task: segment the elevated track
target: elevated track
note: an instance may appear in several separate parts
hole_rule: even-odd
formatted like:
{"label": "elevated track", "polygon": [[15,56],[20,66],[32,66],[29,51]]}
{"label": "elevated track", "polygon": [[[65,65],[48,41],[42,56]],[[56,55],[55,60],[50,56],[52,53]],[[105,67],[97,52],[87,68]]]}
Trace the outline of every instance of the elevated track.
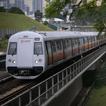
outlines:
{"label": "elevated track", "polygon": [[106,47],[103,45],[104,46],[100,46],[99,48],[88,55],[84,57],[83,57],[79,60],[73,64],[64,69],[63,69],[54,75],[41,82],[34,86],[29,89],[26,90],[22,93],[8,101],[4,102],[6,103],[1,104],[1,106],[14,105],[14,103],[18,105],[16,106],[28,105],[26,106],[34,105],[38,106],[42,105],[45,106],[62,92],[74,81],[80,76],[95,63],[104,55],[105,55],[106,51]]}

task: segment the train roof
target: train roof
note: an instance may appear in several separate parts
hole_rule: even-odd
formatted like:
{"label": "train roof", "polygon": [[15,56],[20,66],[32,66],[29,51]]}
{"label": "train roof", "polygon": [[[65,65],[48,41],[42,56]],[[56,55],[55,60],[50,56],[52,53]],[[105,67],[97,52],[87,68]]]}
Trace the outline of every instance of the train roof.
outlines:
{"label": "train roof", "polygon": [[30,36],[32,38],[39,37],[44,39],[45,40],[53,40],[57,39],[72,38],[84,37],[93,36],[97,36],[98,34],[98,32],[87,32],[73,31],[39,31],[35,32],[31,31],[22,31],[20,32],[19,32],[10,37],[10,39],[15,39],[19,38],[23,36],[28,36],[29,37]]}
{"label": "train roof", "polygon": [[37,32],[42,35],[43,35],[44,39],[47,40],[54,39],[58,39],[71,38],[75,38],[84,37],[93,36],[97,36],[98,34],[98,32],[87,32],[73,31],[50,31],[52,32],[48,31],[50,32]]}

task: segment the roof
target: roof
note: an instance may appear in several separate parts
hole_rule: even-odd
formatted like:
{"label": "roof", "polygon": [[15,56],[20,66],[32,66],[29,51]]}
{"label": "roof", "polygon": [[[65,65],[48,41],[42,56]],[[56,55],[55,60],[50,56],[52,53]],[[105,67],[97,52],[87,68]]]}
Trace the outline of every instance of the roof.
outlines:
{"label": "roof", "polygon": [[24,36],[30,36],[31,38],[35,38],[36,36],[39,37],[43,38],[45,40],[53,40],[57,39],[72,38],[84,37],[93,36],[97,36],[98,34],[98,32],[87,32],[73,31],[40,31],[36,32],[30,31],[22,31],[20,32],[19,32],[10,37],[10,39],[15,39],[20,38]]}
{"label": "roof", "polygon": [[39,32],[39,34],[41,34],[43,36],[45,40],[52,40],[50,39],[54,40],[52,39],[58,39],[71,38],[85,37],[92,36],[97,36],[98,34],[98,32],[87,32],[73,31],[50,31],[48,32]]}

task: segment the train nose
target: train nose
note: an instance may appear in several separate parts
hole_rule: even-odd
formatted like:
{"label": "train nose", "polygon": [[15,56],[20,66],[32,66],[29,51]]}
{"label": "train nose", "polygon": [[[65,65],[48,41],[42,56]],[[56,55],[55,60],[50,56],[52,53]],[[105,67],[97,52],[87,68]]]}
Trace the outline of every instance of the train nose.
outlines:
{"label": "train nose", "polygon": [[19,75],[24,75],[22,76],[30,75],[30,70],[19,70]]}

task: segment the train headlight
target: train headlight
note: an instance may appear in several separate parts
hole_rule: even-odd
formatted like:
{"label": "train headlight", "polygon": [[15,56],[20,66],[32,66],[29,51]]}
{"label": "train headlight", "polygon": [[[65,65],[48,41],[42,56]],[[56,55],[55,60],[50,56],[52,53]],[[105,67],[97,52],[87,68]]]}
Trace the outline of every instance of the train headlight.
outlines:
{"label": "train headlight", "polygon": [[14,60],[11,62],[15,64],[17,62]]}
{"label": "train headlight", "polygon": [[36,65],[38,62],[38,60],[35,60]]}

